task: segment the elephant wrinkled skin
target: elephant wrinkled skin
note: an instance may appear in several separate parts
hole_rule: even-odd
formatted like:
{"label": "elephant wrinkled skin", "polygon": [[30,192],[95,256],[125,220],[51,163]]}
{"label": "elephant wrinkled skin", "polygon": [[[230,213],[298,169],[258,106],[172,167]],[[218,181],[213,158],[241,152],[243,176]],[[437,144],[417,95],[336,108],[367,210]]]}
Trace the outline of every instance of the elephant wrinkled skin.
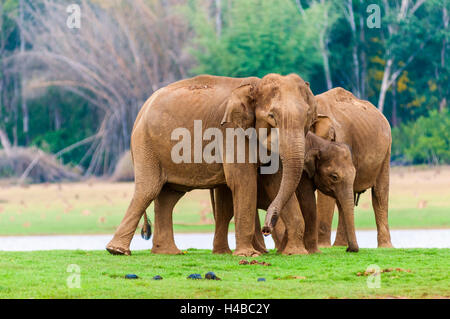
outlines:
{"label": "elephant wrinkled skin", "polygon": [[[113,254],[130,254],[129,246],[140,219],[151,202],[155,199],[155,226],[152,253],[176,254],[180,252],[174,242],[172,222],[172,210],[179,199],[188,191],[199,188],[210,189],[226,184],[231,190],[236,224],[236,255],[251,256],[261,254],[252,245],[255,225],[257,186],[257,171],[258,165],[249,161],[248,139],[246,143],[246,161],[242,163],[228,163],[224,154],[224,163],[174,163],[171,157],[171,151],[177,142],[171,139],[172,132],[177,128],[185,128],[194,135],[194,120],[202,120],[202,129],[215,128],[221,130],[224,137],[226,128],[278,128],[279,154],[283,170],[279,189],[268,210],[277,214],[292,199],[303,169],[305,135],[316,118],[316,102],[308,84],[295,74],[284,76],[270,73],[263,78],[232,78],[204,75],[176,82],[155,92],[144,105],[140,111],[135,122],[131,139],[131,150],[135,173],[135,192],[129,207],[113,238],[107,245],[107,250]],[[294,248],[302,246],[296,225],[287,225],[293,229],[291,233]],[[203,149],[209,142],[202,140]],[[194,155],[194,144],[190,151]]]}

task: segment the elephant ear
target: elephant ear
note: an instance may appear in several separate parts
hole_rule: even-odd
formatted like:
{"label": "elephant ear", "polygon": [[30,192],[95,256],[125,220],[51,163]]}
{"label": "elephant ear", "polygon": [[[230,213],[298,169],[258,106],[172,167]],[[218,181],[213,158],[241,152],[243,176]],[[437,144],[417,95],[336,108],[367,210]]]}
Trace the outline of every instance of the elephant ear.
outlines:
{"label": "elephant ear", "polygon": [[322,114],[317,114],[317,118],[314,122],[311,127],[311,131],[317,135],[327,140],[331,141],[335,141],[336,139],[336,135],[332,120],[327,116]]}
{"label": "elephant ear", "polygon": [[221,122],[221,126],[227,123],[232,123],[236,126],[241,128],[245,130],[249,128],[254,126],[255,122],[255,102],[254,96],[256,90],[254,84],[245,84],[233,90],[227,102],[224,116]]}
{"label": "elephant ear", "polygon": [[304,165],[304,169],[308,175],[310,179],[314,177],[316,170],[316,165],[318,161],[320,158],[320,150],[318,149],[311,149],[306,153],[305,158]]}

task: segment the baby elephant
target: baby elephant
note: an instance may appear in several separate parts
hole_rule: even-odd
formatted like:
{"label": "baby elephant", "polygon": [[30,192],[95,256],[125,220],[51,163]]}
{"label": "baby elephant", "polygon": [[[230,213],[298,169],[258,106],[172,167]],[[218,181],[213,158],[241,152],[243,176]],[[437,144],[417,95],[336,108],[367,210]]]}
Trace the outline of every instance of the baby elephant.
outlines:
{"label": "baby elephant", "polygon": [[[296,195],[302,212],[302,216],[295,216],[300,220],[292,221],[304,229],[304,239],[305,253],[312,253],[319,252],[318,245],[318,235],[315,190],[318,189],[322,192],[336,199],[340,214],[344,215],[346,233],[349,245],[347,251],[357,252],[359,248],[356,239],[354,224],[354,203],[353,184],[355,177],[355,168],[353,164],[351,150],[346,144],[333,142],[324,139],[309,131],[306,137],[306,153],[303,173],[296,191]],[[213,253],[230,253],[227,237],[229,223],[233,215],[233,204],[231,198],[231,192],[226,186],[215,188],[212,198],[216,223]],[[262,232],[266,234],[272,233],[278,251],[283,252],[287,243],[284,224],[282,220],[277,221],[279,216],[267,216]],[[266,176],[260,174],[258,178],[258,208],[266,210],[279,188],[279,178],[277,183],[265,183]],[[265,248],[258,221],[255,227],[255,232],[253,243],[255,249],[264,252]],[[279,214],[284,214],[284,208]]]}

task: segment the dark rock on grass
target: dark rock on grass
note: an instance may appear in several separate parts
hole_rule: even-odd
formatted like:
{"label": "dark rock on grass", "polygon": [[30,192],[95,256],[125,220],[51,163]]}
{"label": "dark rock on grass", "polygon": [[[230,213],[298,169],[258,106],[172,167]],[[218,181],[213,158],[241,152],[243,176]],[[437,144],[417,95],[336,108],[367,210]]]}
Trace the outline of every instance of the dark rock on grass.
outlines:
{"label": "dark rock on grass", "polygon": [[137,275],[133,274],[127,274],[126,276],[125,274],[125,279],[138,279],[139,277]]}
{"label": "dark rock on grass", "polygon": [[250,263],[246,260],[240,260],[239,263],[239,265],[247,265]]}
{"label": "dark rock on grass", "polygon": [[162,280],[163,278],[159,275],[154,276],[152,279],[155,280]]}
{"label": "dark rock on grass", "polygon": [[193,279],[197,280],[202,279],[202,276],[199,274],[192,274],[188,276],[187,279]]}
{"label": "dark rock on grass", "polygon": [[257,281],[260,282],[264,282],[267,280],[264,278],[258,278]]}
{"label": "dark rock on grass", "polygon": [[221,280],[220,278],[216,276],[214,272],[209,272],[205,274],[205,279],[212,280]]}

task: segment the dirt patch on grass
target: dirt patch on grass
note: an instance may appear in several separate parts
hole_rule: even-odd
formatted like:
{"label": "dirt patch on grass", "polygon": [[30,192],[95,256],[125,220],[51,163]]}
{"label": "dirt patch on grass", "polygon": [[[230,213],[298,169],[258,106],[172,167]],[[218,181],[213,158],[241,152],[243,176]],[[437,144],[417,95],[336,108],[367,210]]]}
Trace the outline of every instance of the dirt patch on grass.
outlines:
{"label": "dirt patch on grass", "polygon": [[239,265],[258,265],[267,266],[271,266],[271,264],[263,261],[261,262],[256,261],[258,260],[253,260],[249,262],[250,261],[244,260],[240,260],[239,263]]}
{"label": "dirt patch on grass", "polygon": [[359,276],[363,276],[376,275],[381,273],[398,272],[406,272],[410,273],[411,271],[410,269],[394,268],[385,268],[387,269],[382,269],[378,271],[379,270],[374,269],[370,269],[363,272],[359,272],[355,275]]}

